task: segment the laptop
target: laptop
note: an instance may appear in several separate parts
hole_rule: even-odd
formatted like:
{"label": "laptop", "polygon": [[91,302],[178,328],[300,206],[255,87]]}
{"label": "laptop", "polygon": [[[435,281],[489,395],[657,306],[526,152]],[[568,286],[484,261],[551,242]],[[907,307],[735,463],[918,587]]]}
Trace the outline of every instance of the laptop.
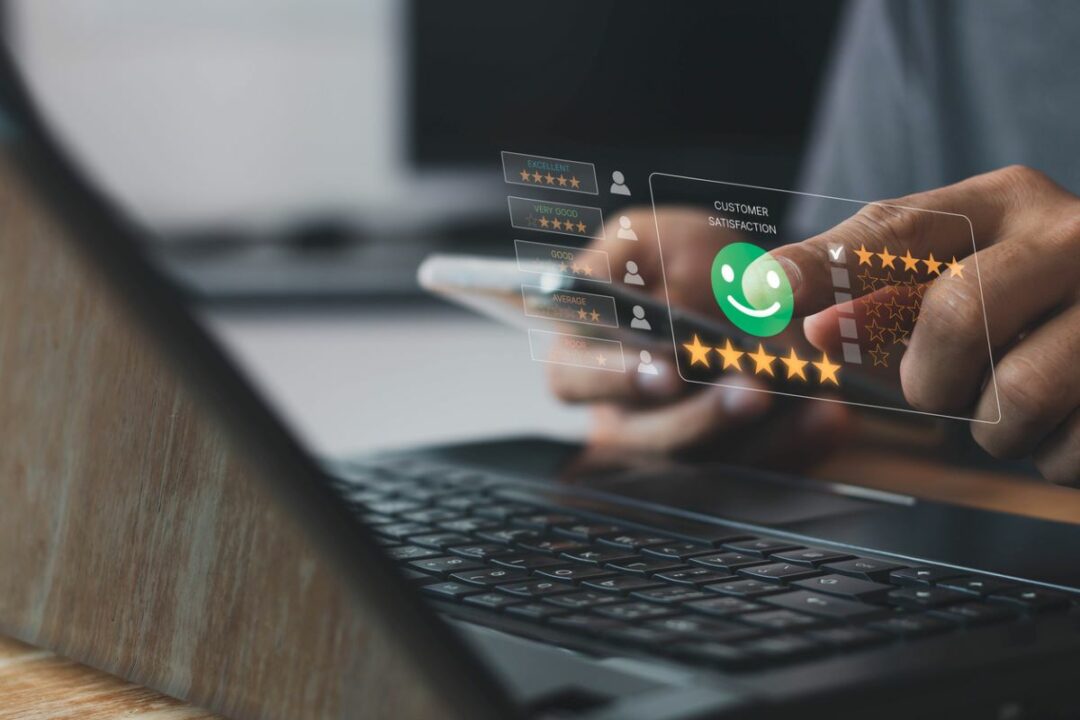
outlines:
{"label": "laptop", "polygon": [[[402,647],[425,666],[450,715],[476,717],[639,718],[814,717],[1067,717],[1075,715],[1074,683],[1080,654],[1080,552],[1075,525],[1056,518],[923,498],[865,483],[833,481],[713,458],[697,461],[621,450],[600,454],[576,442],[536,437],[488,439],[331,459],[314,457],[280,419],[200,320],[187,295],[145,251],[144,230],[109,203],[62,150],[28,97],[14,62],[5,57],[0,85],[19,160],[36,189],[58,209],[76,241],[205,396],[218,398],[218,410],[260,453],[263,476],[359,593],[367,578],[379,578],[384,599],[374,620],[395,627]],[[595,332],[581,333],[556,357],[525,345],[529,357],[594,373],[613,371],[582,365],[598,355],[613,364],[625,356],[603,343],[631,343]],[[510,151],[501,158],[508,183],[525,164],[577,168],[599,193],[619,195],[627,177],[588,175],[588,162]],[[591,224],[587,197],[574,203],[549,194],[545,214]],[[852,405],[887,412],[896,397],[854,384]],[[555,313],[552,292],[585,294],[580,285],[559,286],[534,303],[523,289],[523,308]],[[709,333],[709,322],[670,314],[662,332],[677,333],[680,321]],[[513,201],[529,190],[508,190],[510,222],[532,223]],[[533,245],[566,244],[523,226]],[[529,333],[570,334],[564,319]],[[859,467],[869,477],[879,470],[871,451]],[[687,179],[669,175],[662,190],[673,193]],[[715,185],[694,185],[684,195],[715,194]],[[787,391],[784,403],[824,401]],[[956,473],[984,470],[973,460],[965,467],[952,458]],[[593,343],[587,357],[573,354],[574,343]],[[409,377],[384,378],[408,393]],[[1033,482],[1019,470],[1014,488]],[[749,208],[769,201],[740,196]],[[628,317],[624,306],[614,303],[614,316]],[[708,385],[711,375],[682,379]]]}

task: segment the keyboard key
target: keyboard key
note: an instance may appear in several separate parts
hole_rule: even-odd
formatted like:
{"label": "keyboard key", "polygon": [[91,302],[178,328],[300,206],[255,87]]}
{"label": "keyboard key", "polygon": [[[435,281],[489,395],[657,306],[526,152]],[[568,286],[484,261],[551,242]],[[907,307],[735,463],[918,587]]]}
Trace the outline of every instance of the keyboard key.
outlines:
{"label": "keyboard key", "polygon": [[547,529],[557,525],[564,525],[573,524],[580,521],[580,518],[564,514],[542,513],[538,514],[525,515],[513,518],[512,523],[523,527],[528,527],[536,529]]}
{"label": "keyboard key", "polygon": [[589,579],[610,577],[614,575],[613,571],[601,567],[579,564],[561,567],[555,567],[538,570],[536,574],[563,582],[574,583]]}
{"label": "keyboard key", "polygon": [[928,615],[918,614],[900,615],[868,624],[866,628],[904,637],[913,637],[934,634],[947,631],[954,626],[944,621]]}
{"label": "keyboard key", "polygon": [[620,629],[626,626],[613,619],[584,614],[571,614],[563,616],[554,616],[549,619],[550,625],[580,633],[596,635]]}
{"label": "keyboard key", "polygon": [[598,540],[599,544],[608,545],[621,549],[634,550],[638,550],[643,548],[661,544],[673,542],[671,538],[657,536],[641,533],[624,533],[603,537]]}
{"label": "keyboard key", "polygon": [[671,648],[672,653],[689,659],[732,668],[743,666],[749,661],[750,657],[746,652],[734,646],[722,643],[704,642],[695,642],[693,643],[681,643]]}
{"label": "keyboard key", "polygon": [[876,582],[889,582],[890,573],[904,568],[904,566],[896,563],[881,560],[866,558],[855,558],[850,560],[823,564],[820,569],[827,572],[841,574]]}
{"label": "keyboard key", "polygon": [[835,648],[844,649],[850,649],[884,643],[890,640],[890,636],[861,627],[853,626],[845,626],[843,627],[835,627],[809,631],[807,635],[816,641]]}
{"label": "keyboard key", "polygon": [[1006,605],[977,602],[969,602],[947,607],[940,610],[932,611],[933,616],[943,620],[965,626],[974,626],[1007,621],[1015,618],[1017,614]]}
{"label": "keyboard key", "polygon": [[441,549],[456,545],[470,544],[473,540],[469,537],[458,533],[450,533],[449,532],[415,536],[409,538],[410,542],[427,547]]}
{"label": "keyboard key", "polygon": [[737,615],[737,619],[741,622],[772,631],[785,631],[819,626],[823,623],[820,619],[804,614],[785,609],[781,609]]}
{"label": "keyboard key", "polygon": [[489,503],[490,499],[483,495],[479,494],[469,494],[459,495],[455,494],[437,498],[436,502],[439,506],[454,510],[465,512]]}
{"label": "keyboard key", "polygon": [[719,596],[688,602],[683,606],[687,609],[713,616],[726,617],[743,613],[767,610],[765,606],[734,597]]}
{"label": "keyboard key", "polygon": [[793,592],[763,597],[761,602],[820,617],[852,622],[880,616],[889,611],[882,608],[837,597],[833,597],[803,590]]}
{"label": "keyboard key", "polygon": [[472,511],[475,516],[498,521],[504,521],[515,516],[535,513],[540,509],[534,506],[516,503],[506,502],[499,502],[499,503],[476,508]]}
{"label": "keyboard key", "polygon": [[1003,591],[990,596],[989,601],[1008,605],[1028,613],[1039,613],[1065,609],[1069,605],[1070,596],[1063,593],[1045,589],[1030,587],[1021,587]]}
{"label": "keyboard key", "polygon": [[435,582],[438,578],[432,575],[409,568],[402,568],[399,572],[404,579],[414,584],[421,584]]}
{"label": "keyboard key", "polygon": [[645,626],[621,626],[603,632],[603,639],[647,647],[655,649],[682,638],[677,634]]}
{"label": "keyboard key", "polygon": [[872,602],[880,600],[896,586],[889,585],[837,574],[826,575],[826,576],[810,578],[792,583],[796,587],[846,598]]}
{"label": "keyboard key", "polygon": [[465,518],[457,520],[444,521],[437,523],[438,527],[451,532],[468,533],[498,527],[497,523],[493,521],[481,518]]}
{"label": "keyboard key", "polygon": [[759,580],[777,583],[788,581],[793,581],[815,576],[820,574],[817,570],[788,563],[774,563],[770,564],[741,568],[737,574]]}
{"label": "keyboard key", "polygon": [[457,572],[452,575],[453,579],[470,584],[490,587],[509,582],[526,580],[529,576],[526,571],[494,567],[481,567],[480,569]]}
{"label": "keyboard key", "polygon": [[395,523],[375,527],[374,531],[383,536],[395,539],[402,539],[408,536],[424,534],[434,532],[435,528],[431,526],[414,523]]}
{"label": "keyboard key", "polygon": [[494,610],[499,610],[524,601],[508,595],[492,592],[487,592],[474,595],[469,595],[465,597],[464,602]]}
{"label": "keyboard key", "polygon": [[446,508],[428,508],[402,514],[403,519],[413,522],[430,524],[442,521],[457,519],[461,517],[460,513]]}
{"label": "keyboard key", "polygon": [[584,580],[583,585],[590,588],[606,592],[619,593],[626,593],[640,590],[663,587],[663,583],[642,576],[624,575],[603,579]]}
{"label": "keyboard key", "polygon": [[739,645],[739,649],[746,653],[763,659],[774,660],[790,660],[809,656],[819,652],[823,649],[822,645],[807,637],[795,635],[777,635],[748,641]]}
{"label": "keyboard key", "polygon": [[742,540],[726,543],[722,547],[740,553],[760,557],[767,557],[774,553],[790,550],[801,549],[799,545],[787,541],[756,538],[750,538]]}
{"label": "keyboard key", "polygon": [[755,556],[734,552],[722,552],[696,556],[688,560],[692,564],[732,572],[740,568],[756,565],[767,564],[768,560]]}
{"label": "keyboard key", "polygon": [[414,545],[404,545],[386,549],[388,554],[393,560],[402,561],[420,559],[433,557],[441,555],[441,551],[428,548],[421,547]]}
{"label": "keyboard key", "polygon": [[492,563],[500,566],[528,570],[536,570],[546,568],[568,567],[570,564],[564,560],[550,556],[537,554],[514,553],[514,554],[496,556],[491,559]]}
{"label": "keyboard key", "polygon": [[620,598],[616,595],[594,591],[585,591],[570,594],[558,595],[544,598],[543,602],[572,610],[581,610],[605,604],[619,602]]}
{"label": "keyboard key", "polygon": [[424,585],[420,589],[424,593],[444,599],[458,599],[471,594],[478,592],[478,588],[461,583],[452,581],[448,581]]}
{"label": "keyboard key", "polygon": [[625,532],[625,529],[614,525],[598,523],[576,523],[576,524],[560,526],[552,529],[554,533],[580,540],[591,540],[604,535],[616,535]]}
{"label": "keyboard key", "polygon": [[803,549],[780,552],[771,554],[773,560],[813,567],[817,567],[825,563],[849,559],[853,556],[849,554],[817,548],[803,548]]}
{"label": "keyboard key", "polygon": [[942,607],[946,605],[969,601],[972,597],[968,594],[937,587],[928,587],[912,586],[894,590],[887,594],[887,602],[899,607],[916,610]]}
{"label": "keyboard key", "polygon": [[698,586],[733,578],[729,573],[702,567],[678,570],[672,570],[659,573],[654,577],[660,580],[673,583]]}
{"label": "keyboard key", "polygon": [[407,500],[389,500],[381,502],[367,503],[367,509],[371,512],[387,515],[399,515],[403,513],[421,509],[422,505],[416,502]]}
{"label": "keyboard key", "polygon": [[682,569],[687,566],[676,560],[666,560],[658,558],[627,558],[629,559],[610,562],[605,566],[617,571],[641,575],[648,575],[667,570]]}
{"label": "keyboard key", "polygon": [[896,570],[890,573],[890,581],[897,584],[908,585],[926,585],[936,583],[947,579],[961,576],[966,574],[962,571],[939,567],[913,567]]}
{"label": "keyboard key", "polygon": [[692,635],[697,639],[718,642],[735,642],[757,636],[760,632],[753,629],[731,623],[689,615],[682,615],[648,621],[647,626],[661,631],[678,635]]}
{"label": "keyboard key", "polygon": [[630,622],[634,622],[659,618],[677,613],[671,608],[655,604],[640,601],[607,605],[596,608],[592,611],[607,618]]}
{"label": "keyboard key", "polygon": [[480,559],[489,559],[499,555],[507,555],[512,553],[513,551],[505,545],[490,543],[483,543],[481,544],[473,544],[450,547],[449,552],[456,555]]}
{"label": "keyboard key", "polygon": [[522,605],[513,605],[506,608],[506,613],[536,621],[542,621],[550,618],[564,615],[570,612],[566,609],[550,605],[545,605],[538,603],[527,603]]}
{"label": "keyboard key", "polygon": [[482,568],[481,564],[471,559],[454,556],[446,556],[412,561],[408,564],[414,568],[423,571],[444,576],[452,572]]}
{"label": "keyboard key", "polygon": [[[609,548],[581,545],[581,549],[566,550],[562,553],[562,557],[572,561],[600,565],[612,562],[630,559],[634,559],[638,557],[627,551],[614,548]],[[574,541],[563,541],[569,543]]]}
{"label": "keyboard key", "polygon": [[588,550],[589,545],[577,541],[561,538],[546,537],[533,541],[526,541],[519,544],[525,549],[537,552],[555,555],[577,551]]}
{"label": "keyboard key", "polygon": [[476,533],[478,537],[491,542],[509,544],[517,544],[523,542],[534,542],[545,537],[541,532],[535,530],[523,528],[501,528],[497,529],[483,530]]}
{"label": "keyboard key", "polygon": [[392,524],[396,522],[396,519],[392,517],[375,513],[365,513],[360,518],[361,522],[367,525],[374,526]]}
{"label": "keyboard key", "polygon": [[683,560],[698,555],[712,554],[714,551],[711,547],[689,542],[681,541],[674,542],[651,546],[642,550],[643,555],[652,555],[667,559]]}
{"label": "keyboard key", "polygon": [[1017,582],[997,578],[984,576],[965,575],[942,581],[939,586],[942,587],[983,597],[1000,594],[1005,591],[1019,587]]}
{"label": "keyboard key", "polygon": [[693,587],[677,586],[667,586],[632,592],[632,598],[663,604],[677,604],[709,597],[702,592]]}
{"label": "keyboard key", "polygon": [[530,598],[541,598],[551,595],[572,592],[574,588],[566,584],[546,579],[539,579],[497,586],[497,590],[513,595]]}
{"label": "keyboard key", "polygon": [[787,592],[787,588],[777,585],[766,583],[756,580],[737,580],[728,582],[717,583],[704,586],[705,590],[723,594],[744,597],[756,597],[769,594]]}

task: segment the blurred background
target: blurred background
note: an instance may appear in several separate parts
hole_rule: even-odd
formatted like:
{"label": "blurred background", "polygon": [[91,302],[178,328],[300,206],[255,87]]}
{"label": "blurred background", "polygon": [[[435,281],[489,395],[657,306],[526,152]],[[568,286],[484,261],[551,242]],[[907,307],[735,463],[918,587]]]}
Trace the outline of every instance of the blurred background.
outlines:
{"label": "blurred background", "polygon": [[[577,436],[586,425],[582,410],[558,406],[545,389],[543,366],[530,362],[524,334],[468,315],[422,295],[415,281],[417,262],[435,250],[513,256],[499,150],[595,161],[601,179],[618,167],[637,191],[633,202],[647,202],[647,175],[655,170],[785,188],[794,187],[817,96],[843,9],[839,0],[677,3],[553,0],[539,4],[421,0],[249,0],[148,3],[137,0],[17,2],[7,22],[35,94],[66,143],[110,194],[154,231],[153,252],[189,289],[208,320],[316,451],[335,454],[378,447],[528,431]],[[502,399],[520,399],[512,413]],[[402,352],[421,342],[421,353]]]}

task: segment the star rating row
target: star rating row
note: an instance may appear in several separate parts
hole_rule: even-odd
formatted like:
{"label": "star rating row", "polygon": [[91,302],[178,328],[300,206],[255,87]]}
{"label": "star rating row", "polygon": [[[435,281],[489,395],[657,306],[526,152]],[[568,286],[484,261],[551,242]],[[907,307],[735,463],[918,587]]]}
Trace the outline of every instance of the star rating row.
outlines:
{"label": "star rating row", "polygon": [[594,323],[598,323],[602,317],[595,309],[590,312],[583,308],[579,308],[577,315],[580,321],[586,322],[590,321]]}
{"label": "star rating row", "polygon": [[690,342],[681,345],[690,354],[690,366],[700,365],[711,369],[710,354],[714,353],[720,357],[720,370],[732,370],[740,372],[751,372],[742,363],[743,356],[753,362],[753,373],[776,377],[776,361],[779,360],[788,380],[810,381],[807,372],[807,366],[811,365],[816,369],[817,379],[820,384],[828,384],[839,385],[838,372],[841,366],[832,362],[824,351],[819,361],[804,359],[798,356],[795,349],[791,348],[787,357],[767,353],[760,342],[755,353],[734,348],[730,339],[726,339],[723,347],[712,347],[701,343],[699,336],[695,334]]}
{"label": "star rating row", "polygon": [[861,282],[861,290],[865,293],[882,290],[887,294],[898,295],[902,292],[908,296],[920,302],[926,290],[927,284],[914,278],[905,280],[894,277],[891,271],[887,271],[884,275],[876,275],[865,269],[855,278]]}
{"label": "star rating row", "polygon": [[575,275],[586,277],[593,277],[593,271],[590,265],[574,263],[570,264],[563,262],[558,265],[559,273],[564,274],[568,273]]}
{"label": "star rating row", "polygon": [[584,234],[587,228],[586,223],[579,221],[575,223],[570,220],[550,219],[544,215],[537,218],[532,218],[530,224],[534,227],[538,227],[542,229],[551,229]]}
{"label": "star rating row", "polygon": [[933,253],[929,253],[925,259],[912,256],[909,248],[902,257],[891,253],[885,245],[880,253],[867,250],[862,243],[859,249],[854,251],[858,258],[858,265],[874,266],[873,258],[877,257],[880,268],[898,269],[894,262],[900,261],[904,270],[915,273],[919,272],[919,265],[924,266],[926,274],[942,275],[943,267],[949,271],[951,277],[963,277],[964,264],[957,261],[953,255],[950,262],[945,262],[934,257]]}
{"label": "star rating row", "polygon": [[543,185],[559,187],[566,187],[570,189],[580,189],[581,181],[575,176],[570,176],[568,179],[564,174],[554,175],[550,172],[542,174],[538,171],[531,173],[524,169],[518,174],[523,182],[538,185]]}

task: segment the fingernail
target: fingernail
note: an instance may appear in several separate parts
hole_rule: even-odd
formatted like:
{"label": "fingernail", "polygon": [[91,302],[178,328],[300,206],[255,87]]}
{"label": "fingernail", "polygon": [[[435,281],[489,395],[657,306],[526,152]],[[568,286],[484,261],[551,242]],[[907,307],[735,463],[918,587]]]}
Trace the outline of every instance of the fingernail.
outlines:
{"label": "fingernail", "polygon": [[791,258],[782,255],[775,258],[781,266],[786,274],[793,293],[797,293],[798,289],[801,284],[802,276],[801,270],[798,266]]}

